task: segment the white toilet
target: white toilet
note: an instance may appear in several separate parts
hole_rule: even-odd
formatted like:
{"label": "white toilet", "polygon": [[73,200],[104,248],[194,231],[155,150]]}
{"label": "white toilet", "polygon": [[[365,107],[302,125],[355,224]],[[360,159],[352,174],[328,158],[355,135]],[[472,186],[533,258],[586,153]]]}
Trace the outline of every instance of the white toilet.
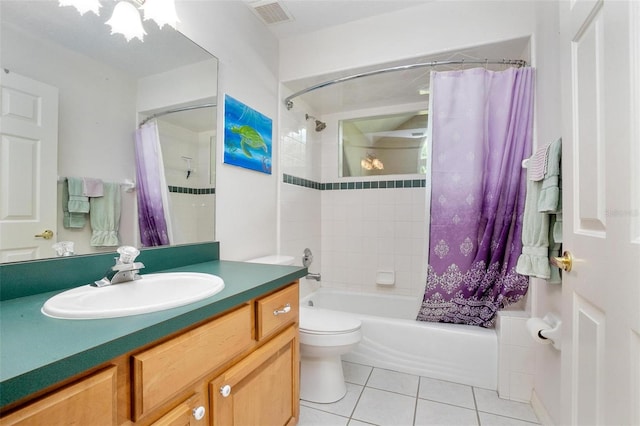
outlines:
{"label": "white toilet", "polygon": [[[342,366],[341,355],[350,351],[361,341],[361,322],[357,317],[344,313],[307,306],[300,306],[299,324],[301,368],[300,373],[300,398],[310,402],[323,403],[330,403],[340,400],[346,393],[346,388]],[[249,260],[247,262],[269,264],[292,265],[295,260],[292,256],[272,255]]]}
{"label": "white toilet", "polygon": [[361,341],[361,321],[354,316],[345,313],[304,306],[300,306],[300,347],[301,361],[300,384],[300,399],[320,403],[330,403],[340,400],[346,393],[346,388],[342,366],[341,355],[350,351]]}

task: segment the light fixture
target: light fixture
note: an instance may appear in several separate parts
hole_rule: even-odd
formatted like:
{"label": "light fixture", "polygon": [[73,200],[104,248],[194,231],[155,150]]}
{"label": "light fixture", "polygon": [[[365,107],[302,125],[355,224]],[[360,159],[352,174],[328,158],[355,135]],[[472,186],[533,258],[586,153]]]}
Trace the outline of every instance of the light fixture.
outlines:
{"label": "light fixture", "polygon": [[127,1],[123,0],[114,6],[112,17],[105,23],[111,27],[111,34],[120,33],[129,41],[133,38],[137,38],[142,41],[146,33],[143,28],[140,16],[136,7]]}
{"label": "light fixture", "polygon": [[67,6],[71,6],[75,7],[78,12],[82,15],[87,12],[92,12],[98,16],[101,5],[99,0],[59,0],[59,6],[62,7]]}
{"label": "light fixture", "polygon": [[[123,34],[128,42],[135,37],[142,41],[146,33],[143,27],[138,5],[144,14],[144,20],[152,20],[156,22],[159,28],[169,25],[175,29],[178,22],[180,22],[177,15],[175,5],[175,0],[121,0],[114,6],[111,18],[105,23],[111,27],[111,34]],[[74,6],[78,11],[82,15],[88,11],[92,11],[98,16],[101,5],[100,0],[58,0],[60,6]]]}
{"label": "light fixture", "polygon": [[144,20],[148,20],[150,19],[156,22],[161,29],[164,25],[168,25],[176,29],[177,22],[180,22],[177,15],[174,0],[146,0],[140,8],[144,13]]}
{"label": "light fixture", "polygon": [[384,166],[383,162],[374,155],[367,153],[367,156],[361,160],[361,167],[366,170],[383,170]]}

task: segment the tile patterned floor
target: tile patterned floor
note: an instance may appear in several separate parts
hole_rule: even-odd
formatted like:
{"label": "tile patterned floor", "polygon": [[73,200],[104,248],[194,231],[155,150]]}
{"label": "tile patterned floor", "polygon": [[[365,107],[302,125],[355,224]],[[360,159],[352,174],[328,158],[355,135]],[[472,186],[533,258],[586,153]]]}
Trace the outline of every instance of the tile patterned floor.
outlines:
{"label": "tile patterned floor", "polygon": [[301,400],[301,409],[299,426],[425,426],[429,425],[448,426],[468,425],[481,426],[522,426],[538,424],[538,420],[530,405],[501,399],[497,396],[497,392],[480,388],[351,363],[343,362],[347,391],[345,397],[336,403],[328,404],[319,404]]}

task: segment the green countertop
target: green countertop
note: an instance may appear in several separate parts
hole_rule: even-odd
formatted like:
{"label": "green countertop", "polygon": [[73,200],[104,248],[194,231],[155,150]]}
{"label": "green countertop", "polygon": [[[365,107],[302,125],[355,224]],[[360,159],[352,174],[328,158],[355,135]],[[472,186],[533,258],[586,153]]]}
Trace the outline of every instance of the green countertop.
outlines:
{"label": "green countertop", "polygon": [[0,408],[12,403],[29,395],[198,322],[206,319],[287,284],[306,275],[306,268],[291,266],[280,266],[216,260],[168,269],[164,272],[188,271],[213,274],[222,277],[225,283],[225,289],[210,298],[177,308],[146,314],[110,319],[86,320],[65,320],[46,317],[40,310],[44,302],[61,290],[0,301]]}

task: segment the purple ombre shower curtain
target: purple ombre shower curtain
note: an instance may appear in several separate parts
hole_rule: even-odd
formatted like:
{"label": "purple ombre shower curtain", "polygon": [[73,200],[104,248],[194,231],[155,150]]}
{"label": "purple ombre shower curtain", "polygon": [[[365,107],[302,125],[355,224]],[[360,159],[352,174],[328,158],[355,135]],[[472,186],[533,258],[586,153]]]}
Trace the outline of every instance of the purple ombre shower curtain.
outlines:
{"label": "purple ombre shower curtain", "polygon": [[153,246],[168,245],[170,241],[168,227],[168,221],[165,215],[166,197],[163,193],[166,189],[161,148],[158,133],[157,124],[153,121],[137,129],[135,135],[135,143],[138,211],[138,218],[141,242],[144,247]]}
{"label": "purple ombre shower curtain", "polygon": [[491,326],[499,309],[522,298],[528,289],[528,278],[514,271],[522,247],[521,236],[526,184],[526,175],[521,162],[531,154],[533,103],[533,69],[527,67],[496,72],[478,68],[463,71],[431,72],[431,111],[432,153],[431,212],[428,271],[424,298],[417,320]]}

